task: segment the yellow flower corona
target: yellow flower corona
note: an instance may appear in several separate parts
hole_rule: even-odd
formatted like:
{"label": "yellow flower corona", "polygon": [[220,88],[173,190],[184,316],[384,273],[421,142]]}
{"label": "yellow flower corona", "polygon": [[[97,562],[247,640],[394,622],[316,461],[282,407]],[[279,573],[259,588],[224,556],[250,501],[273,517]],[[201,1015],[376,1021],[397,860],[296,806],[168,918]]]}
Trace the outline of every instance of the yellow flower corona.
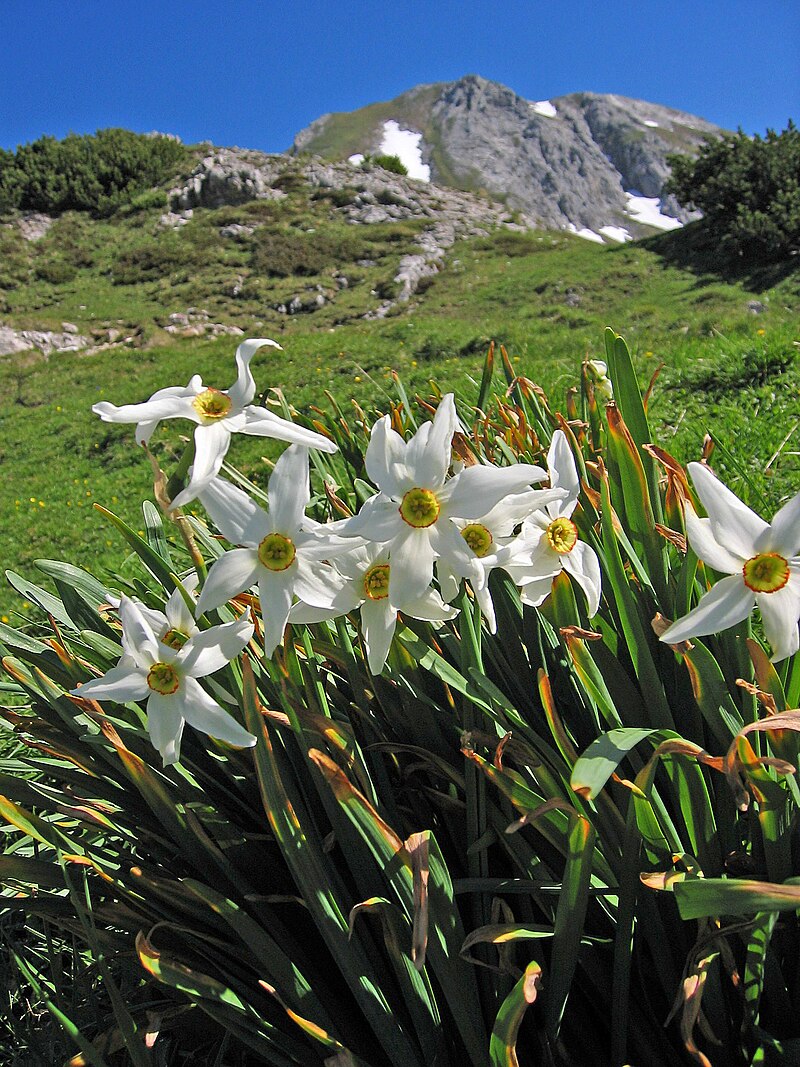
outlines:
{"label": "yellow flower corona", "polygon": [[162,643],[175,650],[180,650],[189,639],[189,635],[177,629],[172,628],[167,630],[161,639]]}
{"label": "yellow flower corona", "polygon": [[288,569],[295,560],[296,552],[295,546],[291,539],[279,533],[270,533],[260,541],[257,552],[260,563],[269,570],[275,572],[280,572]]}
{"label": "yellow flower corona", "polygon": [[493,538],[491,532],[484,525],[477,523],[472,523],[464,527],[461,531],[461,535],[471,550],[480,558],[484,557],[489,551],[493,543]]}
{"label": "yellow flower corona", "polygon": [[365,596],[369,599],[375,601],[386,599],[389,593],[389,586],[390,566],[387,564],[377,564],[369,569],[365,574],[363,580],[363,585]]}
{"label": "yellow flower corona", "polygon": [[546,534],[549,543],[553,550],[562,556],[571,552],[578,540],[577,526],[568,518],[563,516],[552,521],[547,527]]}
{"label": "yellow flower corona", "polygon": [[175,668],[172,664],[161,662],[155,662],[149,669],[146,680],[148,687],[154,692],[164,695],[172,695],[179,689],[179,675]]}
{"label": "yellow flower corona", "polygon": [[231,398],[221,391],[214,388],[208,387],[192,399],[191,403],[202,424],[207,425],[225,417],[229,414],[232,404]]}
{"label": "yellow flower corona", "polygon": [[440,511],[440,504],[434,492],[429,489],[414,487],[406,492],[403,497],[399,509],[400,515],[407,524],[415,528],[422,529],[429,527],[437,521]]}
{"label": "yellow flower corona", "polygon": [[743,567],[743,578],[746,586],[754,592],[759,593],[773,593],[785,587],[790,577],[790,570],[788,561],[782,556],[776,553],[761,553],[747,560]]}

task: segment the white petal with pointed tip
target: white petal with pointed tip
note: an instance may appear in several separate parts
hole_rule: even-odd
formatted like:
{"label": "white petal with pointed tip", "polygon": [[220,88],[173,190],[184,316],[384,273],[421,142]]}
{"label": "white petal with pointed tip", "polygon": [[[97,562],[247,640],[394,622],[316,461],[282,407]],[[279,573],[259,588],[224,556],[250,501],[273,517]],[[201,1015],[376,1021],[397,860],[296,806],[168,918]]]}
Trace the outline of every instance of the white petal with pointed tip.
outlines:
{"label": "white petal with pointed tip", "polygon": [[154,747],[160,753],[165,767],[177,763],[180,757],[181,740],[184,727],[184,717],[182,713],[182,702],[178,698],[179,694],[165,695],[152,692],[147,707],[147,722],[150,739]]}
{"label": "white petal with pointed tip", "polygon": [[261,338],[245,340],[236,348],[235,361],[237,369],[237,379],[227,392],[231,400],[233,412],[237,412],[252,401],[255,394],[255,383],[249,365],[254,355],[261,347],[268,346],[281,350],[281,345],[270,339]]}
{"label": "white petal with pointed tip", "polygon": [[378,601],[366,600],[361,608],[362,629],[366,646],[369,669],[374,676],[380,674],[387,658],[396,627],[397,614],[390,604],[387,598]]}
{"label": "white petal with pointed tip", "polygon": [[564,501],[548,505],[548,512],[552,518],[571,515],[580,490],[580,482],[576,464],[565,433],[561,430],[556,430],[552,437],[547,459],[550,476],[551,488],[562,488],[567,490],[568,496]]}
{"label": "white petal with pointed tip", "polygon": [[290,421],[282,418],[262,407],[249,406],[244,410],[245,420],[239,431],[249,435],[260,436],[298,444],[304,447],[313,448],[326,453],[335,453],[339,447],[328,438],[318,432],[309,430]]}
{"label": "white petal with pointed tip", "polygon": [[147,672],[140,668],[117,665],[107,672],[102,677],[85,682],[79,687],[71,690],[71,694],[92,700],[112,700],[118,703],[142,700],[151,692],[147,684]]}
{"label": "white petal with pointed tip", "polygon": [[781,589],[773,593],[757,593],[754,598],[761,612],[765,633],[772,647],[773,654],[772,658],[775,662],[785,659],[798,651],[799,642],[798,618],[800,618],[800,565],[791,565],[789,582]]}
{"label": "white petal with pointed tip", "polygon": [[260,563],[256,551],[251,548],[232,549],[212,564],[196,608],[196,614],[198,618],[206,612],[219,607],[233,597],[251,588],[265,569]]}
{"label": "white petal with pointed tip", "polygon": [[688,466],[694,486],[708,515],[714,537],[718,543],[745,561],[758,553],[755,544],[759,538],[768,528],[768,524],[748,507],[703,464],[692,462]]}
{"label": "white petal with pointed tip", "polygon": [[147,671],[159,657],[159,647],[155,634],[142,614],[139,605],[128,597],[123,595],[120,600],[119,613],[123,629],[122,640],[123,649],[133,660],[137,665]]}
{"label": "white petal with pointed tip", "polygon": [[418,530],[409,528],[407,533],[401,534],[392,544],[390,552],[390,567],[389,600],[395,606],[422,595],[430,584],[433,576],[434,553],[427,530]]}
{"label": "white petal with pointed tip", "polygon": [[307,449],[296,445],[290,445],[280,456],[270,477],[268,489],[269,511],[274,530],[291,538],[300,525],[310,498],[309,461]]}
{"label": "white petal with pointed tip", "polygon": [[252,637],[254,628],[247,617],[236,621],[215,626],[195,634],[184,645],[177,656],[180,668],[186,675],[196,678],[205,676],[219,670],[239,654]]}
{"label": "white petal with pointed tip", "polygon": [[369,443],[365,457],[365,466],[370,479],[388,496],[401,497],[412,485],[405,463],[406,445],[401,436],[391,428],[391,417],[387,415],[381,418],[373,425]]}
{"label": "white petal with pointed tip", "polygon": [[181,709],[184,718],[194,729],[232,745],[239,747],[252,747],[256,742],[256,737],[248,732],[210,697],[194,678],[186,678],[181,692],[175,696],[181,696]]}
{"label": "white petal with pointed tip", "polygon": [[586,595],[588,614],[592,618],[598,611],[601,592],[601,573],[599,561],[593,549],[583,541],[577,541],[571,551],[561,557],[564,569],[572,576]]}
{"label": "white petal with pointed tip", "polygon": [[415,486],[436,490],[443,485],[450,465],[452,439],[458,423],[453,394],[449,393],[443,396],[432,422],[423,424],[408,444],[405,459],[411,480]]}
{"label": "white petal with pointed tip", "polygon": [[711,523],[709,519],[698,517],[691,506],[687,505],[684,515],[688,540],[693,550],[702,561],[721,573],[732,574],[742,571],[745,560],[731,552],[716,540]]}
{"label": "white petal with pointed tip", "polygon": [[698,605],[683,618],[674,622],[659,639],[665,643],[674,644],[692,638],[716,633],[732,626],[746,618],[750,613],[755,603],[755,594],[745,586],[742,575],[732,575],[721,580],[703,595]]}
{"label": "white petal with pointed tip", "polygon": [[784,504],[774,517],[771,524],[770,544],[768,548],[759,546],[759,550],[776,552],[788,559],[794,556],[800,556],[800,492]]}
{"label": "white petal with pointed tip", "polygon": [[539,467],[528,464],[517,464],[507,467],[498,467],[478,465],[466,468],[450,480],[438,495],[448,516],[468,520],[478,519],[497,505],[508,494],[516,493],[545,476],[545,472]]}
{"label": "white petal with pointed tip", "polygon": [[258,585],[264,635],[265,654],[269,657],[281,642],[292,604],[292,596],[294,577],[289,571],[279,572],[269,572],[262,569]]}
{"label": "white petal with pointed tip", "polygon": [[197,495],[199,499],[222,536],[232,544],[256,547],[272,528],[267,512],[256,504],[247,493],[223,479],[216,478],[208,482]]}

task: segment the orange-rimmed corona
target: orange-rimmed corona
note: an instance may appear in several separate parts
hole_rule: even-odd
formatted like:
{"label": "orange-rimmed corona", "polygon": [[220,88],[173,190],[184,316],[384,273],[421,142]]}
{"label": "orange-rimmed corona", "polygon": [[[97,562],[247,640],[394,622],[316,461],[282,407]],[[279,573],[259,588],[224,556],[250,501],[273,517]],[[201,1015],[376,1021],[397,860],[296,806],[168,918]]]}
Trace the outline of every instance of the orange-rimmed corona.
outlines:
{"label": "orange-rimmed corona", "polygon": [[761,553],[745,561],[742,572],[745,585],[755,593],[774,593],[785,587],[790,577],[790,569],[788,561],[782,556],[777,553]]}
{"label": "orange-rimmed corona", "polygon": [[363,580],[364,593],[367,598],[374,601],[382,600],[388,598],[389,590],[390,566],[386,564],[377,564],[369,569],[365,574]]}
{"label": "orange-rimmed corona", "polygon": [[232,409],[232,402],[229,396],[220,390],[208,387],[192,399],[192,406],[203,424],[209,424],[227,416]]}
{"label": "orange-rimmed corona", "polygon": [[153,692],[163,695],[171,695],[178,691],[180,680],[179,675],[174,665],[163,662],[155,662],[149,669],[146,680],[148,686]]}
{"label": "orange-rimmed corona", "polygon": [[420,529],[428,528],[437,521],[440,511],[440,504],[434,492],[429,489],[414,487],[405,493],[400,504],[399,511],[402,518],[408,525]]}
{"label": "orange-rimmed corona", "polygon": [[257,552],[260,563],[269,570],[275,572],[280,572],[288,569],[295,560],[296,552],[295,546],[291,539],[281,534],[273,532],[262,539],[259,544]]}
{"label": "orange-rimmed corona", "polygon": [[547,527],[546,532],[548,542],[553,550],[562,556],[571,552],[578,540],[578,533],[576,525],[568,518],[563,516],[553,520]]}
{"label": "orange-rimmed corona", "polygon": [[493,538],[491,533],[486,526],[479,523],[470,523],[461,530],[461,534],[470,549],[474,552],[477,557],[481,558],[487,555],[490,550],[493,543]]}

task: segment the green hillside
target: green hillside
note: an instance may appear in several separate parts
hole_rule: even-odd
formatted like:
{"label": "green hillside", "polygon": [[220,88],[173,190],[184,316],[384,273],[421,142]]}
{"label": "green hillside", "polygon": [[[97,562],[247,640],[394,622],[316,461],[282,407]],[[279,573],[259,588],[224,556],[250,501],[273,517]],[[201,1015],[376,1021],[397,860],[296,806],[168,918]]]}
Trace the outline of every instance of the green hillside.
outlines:
{"label": "green hillside", "polygon": [[[0,224],[0,326],[60,332],[65,321],[106,348],[96,352],[22,352],[0,357],[0,515],[0,561],[35,580],[34,558],[67,558],[100,573],[121,566],[125,554],[113,530],[90,507],[99,501],[140,527],[139,501],[149,492],[149,465],[133,444],[132,428],[104,425],[89,410],[98,399],[131,403],[200,372],[208,383],[225,389],[232,380],[236,336],[211,336],[210,323],[280,340],[285,354],[262,350],[252,364],[259,389],[280,388],[301,412],[326,403],[326,389],[342,404],[385,405],[395,370],[410,391],[426,392],[429,378],[456,389],[479,374],[489,340],[503,343],[519,373],[542,385],[560,407],[584,357],[602,357],[605,325],[625,334],[644,384],[663,365],[650,405],[665,444],[682,460],[696,457],[708,430],[719,441],[714,465],[753,506],[768,510],[800,487],[800,327],[800,272],[723,279],[693,253],[691,229],[623,246],[601,246],[561,233],[503,231],[455,243],[439,272],[407,304],[395,304],[384,319],[363,319],[398,292],[394,274],[425,222],[412,219],[369,225],[347,224],[336,209],[349,192],[308,188],[296,164],[287,159],[283,200],[199,210],[180,228],[164,228],[165,190],[150,192],[105,220],[68,211],[37,241],[26,241],[12,215]],[[263,470],[264,443],[252,441],[236,453],[251,475]],[[156,448],[174,450],[189,427],[175,422],[162,425]],[[0,608],[6,615],[24,600],[3,589]],[[186,315],[170,333],[170,315]],[[229,237],[219,231],[229,226],[245,227]]]}

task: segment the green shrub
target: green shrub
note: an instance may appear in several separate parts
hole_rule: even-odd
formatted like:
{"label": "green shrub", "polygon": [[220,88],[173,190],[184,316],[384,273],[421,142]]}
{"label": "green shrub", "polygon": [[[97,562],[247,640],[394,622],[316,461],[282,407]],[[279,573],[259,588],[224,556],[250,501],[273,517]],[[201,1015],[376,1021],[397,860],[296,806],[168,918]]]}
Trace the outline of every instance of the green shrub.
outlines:
{"label": "green shrub", "polygon": [[408,176],[408,169],[397,155],[391,154],[377,154],[365,156],[365,162],[368,162],[383,169],[402,176]]}
{"label": "green shrub", "polygon": [[775,261],[800,251],[800,132],[790,119],[787,129],[778,134],[769,129],[764,139],[757,135],[751,138],[740,131],[706,143],[697,157],[671,156],[672,175],[666,187],[682,204],[699,209],[705,215],[700,226],[718,239],[721,252],[754,261]]}
{"label": "green shrub", "polygon": [[171,138],[142,135],[118,128],[109,128],[92,135],[69,134],[62,142],[48,136],[18,148],[16,153],[4,152],[0,155],[0,212],[16,208],[56,214],[69,210],[87,211],[96,216],[108,216],[139,194],[175,175],[189,157],[186,148]]}

